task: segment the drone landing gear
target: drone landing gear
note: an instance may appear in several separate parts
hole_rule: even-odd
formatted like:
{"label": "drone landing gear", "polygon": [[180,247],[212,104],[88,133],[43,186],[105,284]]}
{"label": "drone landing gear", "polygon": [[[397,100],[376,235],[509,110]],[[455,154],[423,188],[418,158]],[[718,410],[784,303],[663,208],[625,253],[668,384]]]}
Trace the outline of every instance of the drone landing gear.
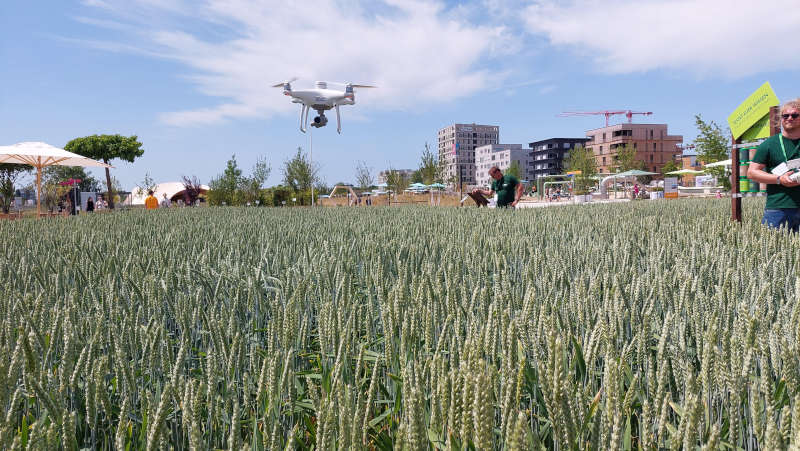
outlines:
{"label": "drone landing gear", "polygon": [[310,108],[306,105],[302,105],[300,116],[300,131],[304,133],[305,133],[307,128],[308,122],[308,116]]}
{"label": "drone landing gear", "polygon": [[[311,108],[302,104],[300,116],[300,131],[305,133],[309,124],[309,120],[308,118]],[[328,119],[325,115],[324,110],[317,110],[319,115],[314,118],[310,125],[317,128],[323,127],[327,125]],[[341,117],[339,108],[339,104],[335,106],[337,118],[337,132],[341,134]]]}

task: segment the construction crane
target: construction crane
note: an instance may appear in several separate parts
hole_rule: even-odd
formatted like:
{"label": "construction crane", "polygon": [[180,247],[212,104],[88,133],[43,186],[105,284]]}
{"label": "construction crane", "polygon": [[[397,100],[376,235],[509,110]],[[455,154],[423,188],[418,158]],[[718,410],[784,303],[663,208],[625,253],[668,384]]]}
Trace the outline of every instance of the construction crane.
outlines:
{"label": "construction crane", "polygon": [[624,114],[628,118],[628,123],[632,123],[632,116],[635,114],[648,116],[654,114],[651,112],[637,112],[629,110],[625,110],[611,111],[606,110],[606,111],[575,112],[562,112],[556,116],[563,117],[575,116],[592,115],[605,115],[605,126],[608,127],[609,125],[609,118],[614,115],[620,115]]}

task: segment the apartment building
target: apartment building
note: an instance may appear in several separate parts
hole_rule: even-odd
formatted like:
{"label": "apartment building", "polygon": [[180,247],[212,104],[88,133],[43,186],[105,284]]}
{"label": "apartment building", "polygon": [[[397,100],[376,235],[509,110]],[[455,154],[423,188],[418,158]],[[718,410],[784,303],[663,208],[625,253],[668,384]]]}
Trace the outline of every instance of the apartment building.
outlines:
{"label": "apartment building", "polygon": [[530,151],[523,148],[521,144],[487,144],[489,145],[480,146],[475,149],[476,166],[475,181],[475,185],[483,187],[487,187],[491,186],[492,179],[488,172],[491,167],[496,166],[504,172],[515,162],[519,165],[520,171],[520,179],[527,179],[531,164]]}
{"label": "apartment building", "polygon": [[382,184],[387,183],[390,172],[394,171],[400,173],[404,178],[410,179],[415,171],[414,169],[394,169],[390,170],[384,170],[379,172],[377,179],[377,184]]}
{"label": "apartment building", "polygon": [[617,154],[626,144],[636,149],[636,158],[645,163],[645,171],[659,172],[665,163],[676,158],[680,158],[683,139],[682,135],[669,135],[667,124],[641,124],[623,123],[587,131],[588,142],[584,145],[593,151],[597,164],[598,172],[605,173],[615,172],[617,164]]}
{"label": "apartment building", "polygon": [[475,149],[480,146],[499,143],[499,126],[494,125],[466,124],[459,124],[455,123],[438,130],[438,153],[440,161],[444,160],[444,179],[453,186],[457,186],[460,182],[463,186],[476,185],[475,177],[476,169]]}
{"label": "apartment building", "polygon": [[530,174],[529,176],[531,180],[543,176],[561,174],[565,173],[566,169],[565,161],[569,155],[569,151],[577,146],[584,146],[589,138],[551,138],[529,143],[531,158]]}

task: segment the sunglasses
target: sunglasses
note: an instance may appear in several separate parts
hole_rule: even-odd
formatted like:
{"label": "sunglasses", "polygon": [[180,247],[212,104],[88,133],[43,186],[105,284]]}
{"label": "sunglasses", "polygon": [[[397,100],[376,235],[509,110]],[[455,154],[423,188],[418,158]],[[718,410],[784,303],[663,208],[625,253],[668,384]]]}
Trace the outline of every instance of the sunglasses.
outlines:
{"label": "sunglasses", "polygon": [[798,119],[796,118],[800,117],[800,113],[792,113],[790,114],[783,114],[781,115],[784,120],[789,119],[790,117],[793,119]]}

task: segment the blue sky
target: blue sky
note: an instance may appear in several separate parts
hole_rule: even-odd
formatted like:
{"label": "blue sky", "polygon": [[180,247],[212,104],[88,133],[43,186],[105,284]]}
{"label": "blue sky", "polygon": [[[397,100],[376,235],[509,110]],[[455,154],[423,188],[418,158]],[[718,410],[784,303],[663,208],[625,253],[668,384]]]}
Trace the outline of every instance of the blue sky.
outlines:
{"label": "blue sky", "polygon": [[[81,1],[7,0],[0,3],[0,145],[39,140],[61,147],[72,138],[98,133],[136,134],[144,144],[145,155],[132,164],[117,161],[112,173],[129,189],[149,174],[158,182],[178,180],[182,175],[196,176],[205,184],[222,171],[232,153],[247,174],[259,156],[265,156],[273,169],[268,185],[280,183],[282,163],[301,146],[308,149],[308,136],[298,130],[299,108],[269,85],[297,75],[296,89],[320,80],[378,84],[379,89],[357,91],[357,105],[343,107],[343,134],[337,135],[334,117],[326,128],[314,129],[314,157],[326,182],[352,181],[357,160],[375,169],[415,167],[426,142],[435,150],[437,129],[456,122],[500,125],[501,143],[524,143],[552,137],[575,137],[604,124],[602,116],[560,118],[560,111],[622,109],[654,112],[647,122],[668,123],[672,134],[682,134],[689,144],[695,135],[695,113],[726,126],[727,115],[764,81],[770,81],[780,100],[797,97],[799,61],[779,37],[800,27],[800,8],[785,8],[788,2],[727,0],[476,0],[472,2],[331,0],[304,2],[241,0],[87,0]],[[782,14],[769,14],[769,28],[750,26],[754,17],[783,8]]]}

